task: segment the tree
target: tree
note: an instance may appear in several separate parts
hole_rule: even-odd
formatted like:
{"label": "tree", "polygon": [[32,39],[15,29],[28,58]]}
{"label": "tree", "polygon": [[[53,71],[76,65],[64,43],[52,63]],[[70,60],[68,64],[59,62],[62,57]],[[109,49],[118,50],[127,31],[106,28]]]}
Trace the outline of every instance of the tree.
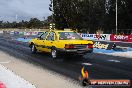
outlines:
{"label": "tree", "polygon": [[54,16],[55,22],[58,28],[65,28],[69,27],[67,28],[80,29],[86,29],[88,31],[95,32],[95,30],[100,29],[104,29],[104,25],[105,11],[105,0],[54,0]]}
{"label": "tree", "polygon": [[29,22],[28,23],[27,27],[30,28],[39,28],[43,27],[43,24],[39,19],[35,18],[31,18]]}

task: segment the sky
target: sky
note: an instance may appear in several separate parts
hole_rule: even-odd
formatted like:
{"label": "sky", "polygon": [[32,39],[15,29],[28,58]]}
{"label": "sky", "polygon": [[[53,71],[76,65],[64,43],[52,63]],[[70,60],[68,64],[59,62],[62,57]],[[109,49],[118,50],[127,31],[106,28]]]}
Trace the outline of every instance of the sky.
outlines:
{"label": "sky", "polygon": [[41,20],[44,20],[44,16],[45,18],[51,14],[51,11],[50,13],[49,8],[50,0],[0,0],[0,22],[1,20],[6,21],[11,21],[9,22],[15,21],[28,20],[33,17],[35,17]]}

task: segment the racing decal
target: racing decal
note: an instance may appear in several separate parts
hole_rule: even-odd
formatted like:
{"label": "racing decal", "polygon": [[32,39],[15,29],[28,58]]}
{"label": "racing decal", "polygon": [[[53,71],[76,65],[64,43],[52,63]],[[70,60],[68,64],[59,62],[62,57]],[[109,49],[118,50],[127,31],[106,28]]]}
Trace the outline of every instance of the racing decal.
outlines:
{"label": "racing decal", "polygon": [[36,45],[36,47],[38,47],[50,49],[53,47],[50,46],[40,45]]}

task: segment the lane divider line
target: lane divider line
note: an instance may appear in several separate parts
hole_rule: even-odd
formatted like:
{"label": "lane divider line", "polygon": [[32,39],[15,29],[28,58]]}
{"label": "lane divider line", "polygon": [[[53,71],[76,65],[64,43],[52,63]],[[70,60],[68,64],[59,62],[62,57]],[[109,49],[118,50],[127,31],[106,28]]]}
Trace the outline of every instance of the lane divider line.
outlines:
{"label": "lane divider line", "polygon": [[86,65],[91,66],[93,64],[89,63],[82,63],[82,65]]}
{"label": "lane divider line", "polygon": [[120,61],[118,60],[108,60],[109,62],[113,62],[120,63]]}

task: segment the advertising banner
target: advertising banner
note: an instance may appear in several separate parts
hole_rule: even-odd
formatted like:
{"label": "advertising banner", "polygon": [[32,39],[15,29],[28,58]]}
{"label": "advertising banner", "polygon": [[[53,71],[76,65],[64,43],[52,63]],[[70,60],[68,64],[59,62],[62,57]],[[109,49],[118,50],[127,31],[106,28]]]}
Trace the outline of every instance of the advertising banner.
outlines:
{"label": "advertising banner", "polygon": [[36,31],[32,32],[32,35],[38,35],[38,32],[34,32]]}
{"label": "advertising banner", "polygon": [[94,34],[80,34],[83,39],[88,40],[94,40]]}
{"label": "advertising banner", "polygon": [[24,32],[24,35],[28,36],[31,35],[38,35],[38,32],[31,31],[29,32]]}
{"label": "advertising banner", "polygon": [[14,35],[14,31],[10,31],[10,35]]}
{"label": "advertising banner", "polygon": [[99,42],[94,42],[94,48],[101,49],[111,50],[113,46],[114,43],[110,42],[97,41]]}
{"label": "advertising banner", "polygon": [[112,34],[80,34],[83,39],[88,40],[94,40],[105,41],[109,41],[110,39],[110,35]]}
{"label": "advertising banner", "polygon": [[129,35],[128,38],[128,42],[132,42],[132,35]]}
{"label": "advertising banner", "polygon": [[19,32],[19,35],[24,35],[24,32]]}
{"label": "advertising banner", "polygon": [[132,35],[111,35],[110,38],[111,41],[119,41],[128,42],[132,42]]}
{"label": "advertising banner", "polygon": [[112,34],[94,34],[94,40],[105,41],[109,41],[110,39],[110,35]]}
{"label": "advertising banner", "polygon": [[33,34],[31,33],[33,32],[24,32],[24,35],[28,36]]}
{"label": "advertising banner", "polygon": [[18,31],[14,31],[14,35],[19,35],[19,32]]}

